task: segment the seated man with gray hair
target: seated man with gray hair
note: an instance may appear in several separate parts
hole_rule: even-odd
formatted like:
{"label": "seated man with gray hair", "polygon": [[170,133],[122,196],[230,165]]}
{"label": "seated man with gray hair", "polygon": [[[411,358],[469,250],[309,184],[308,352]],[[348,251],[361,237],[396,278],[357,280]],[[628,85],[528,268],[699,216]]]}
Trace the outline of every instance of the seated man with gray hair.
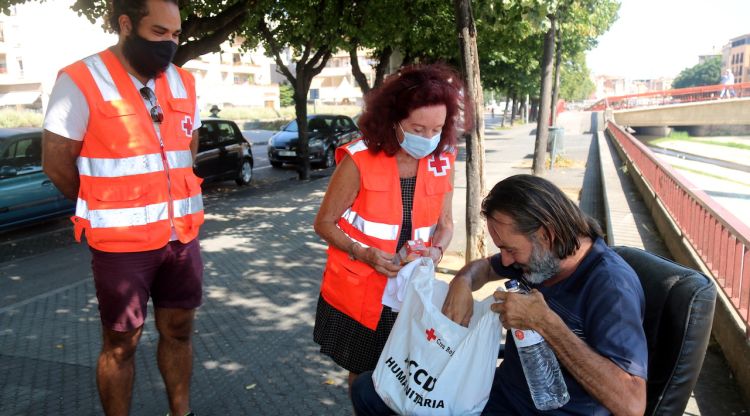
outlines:
{"label": "seated man with gray hair", "polygon": [[[483,201],[482,214],[486,217],[489,234],[500,252],[487,258],[474,261],[463,267],[452,281],[442,312],[456,322],[467,326],[473,311],[472,293],[488,282],[506,278],[519,279],[532,289],[530,294],[495,292],[496,303],[491,308],[500,314],[505,328],[532,329],[542,335],[557,356],[571,398],[563,407],[543,414],[566,415],[582,414],[593,415],[643,415],[646,406],[647,344],[642,324],[645,306],[643,290],[636,274],[628,264],[605,244],[599,225],[551,182],[532,175],[516,175],[499,182]],[[533,403],[513,338],[509,333],[506,339],[504,360],[496,370],[491,393],[483,415],[527,415],[539,413]],[[358,416],[393,414],[375,391],[371,373],[363,373],[354,381],[351,397]]]}

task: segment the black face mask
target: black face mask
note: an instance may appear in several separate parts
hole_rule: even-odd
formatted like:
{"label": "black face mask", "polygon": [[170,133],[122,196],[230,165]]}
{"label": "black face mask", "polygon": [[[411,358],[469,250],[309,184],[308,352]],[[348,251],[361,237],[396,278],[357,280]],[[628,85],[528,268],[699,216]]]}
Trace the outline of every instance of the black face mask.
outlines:
{"label": "black face mask", "polygon": [[166,70],[173,58],[178,45],[171,41],[150,41],[145,39],[132,31],[131,34],[125,38],[123,45],[123,54],[133,68],[141,75],[150,79],[155,77]]}

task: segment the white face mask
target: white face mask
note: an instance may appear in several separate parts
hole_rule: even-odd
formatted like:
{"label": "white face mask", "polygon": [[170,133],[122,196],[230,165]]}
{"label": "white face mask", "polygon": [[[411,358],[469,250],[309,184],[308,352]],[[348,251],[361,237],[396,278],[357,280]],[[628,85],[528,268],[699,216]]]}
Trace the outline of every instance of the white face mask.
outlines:
{"label": "white face mask", "polygon": [[406,132],[399,122],[398,124],[402,131],[404,138],[400,145],[407,153],[416,159],[420,159],[425,157],[433,152],[439,144],[441,136],[441,132],[430,138],[426,138],[412,133]]}

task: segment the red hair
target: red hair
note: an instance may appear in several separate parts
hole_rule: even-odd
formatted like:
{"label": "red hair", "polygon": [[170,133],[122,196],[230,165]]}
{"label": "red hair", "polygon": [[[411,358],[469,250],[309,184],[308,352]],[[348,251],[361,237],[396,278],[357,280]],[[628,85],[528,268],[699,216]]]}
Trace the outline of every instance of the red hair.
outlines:
{"label": "red hair", "polygon": [[397,153],[400,147],[394,126],[402,120],[406,119],[413,110],[427,106],[446,105],[446,118],[441,134],[441,139],[434,153],[436,156],[457,143],[456,124],[461,107],[470,108],[460,102],[465,94],[461,78],[457,72],[445,64],[432,64],[430,65],[414,65],[402,68],[398,73],[389,76],[380,87],[369,92],[365,99],[365,109],[359,121],[360,128],[364,136],[364,142],[373,153],[384,151],[387,155],[392,156]]}

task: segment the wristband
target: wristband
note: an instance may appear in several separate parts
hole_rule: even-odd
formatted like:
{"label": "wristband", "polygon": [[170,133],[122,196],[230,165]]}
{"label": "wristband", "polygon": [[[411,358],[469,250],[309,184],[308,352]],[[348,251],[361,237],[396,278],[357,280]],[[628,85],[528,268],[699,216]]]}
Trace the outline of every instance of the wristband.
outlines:
{"label": "wristband", "polygon": [[442,259],[444,254],[444,250],[442,246],[443,245],[432,245],[432,247],[439,249],[440,253],[440,257],[438,260],[439,263]]}

